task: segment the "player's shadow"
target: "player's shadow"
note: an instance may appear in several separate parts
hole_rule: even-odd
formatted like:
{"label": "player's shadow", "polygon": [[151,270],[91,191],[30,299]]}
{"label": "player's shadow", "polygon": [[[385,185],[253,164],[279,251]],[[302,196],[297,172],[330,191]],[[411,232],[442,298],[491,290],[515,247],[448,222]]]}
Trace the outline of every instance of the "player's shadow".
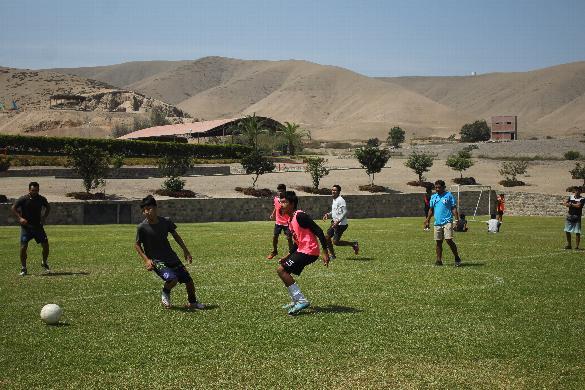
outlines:
{"label": "player's shadow", "polygon": [[183,306],[173,306],[169,309],[175,311],[188,312],[193,312],[193,313],[202,311],[206,311],[215,310],[219,308],[219,305],[213,304],[206,304],[204,309],[193,309],[187,308]]}
{"label": "player's shadow", "polygon": [[48,326],[53,327],[67,327],[71,325],[67,322],[59,321],[61,322],[59,322],[55,324],[48,324]]}
{"label": "player's shadow", "polygon": [[40,276],[45,277],[64,276],[82,276],[89,275],[89,272],[83,271],[74,272],[70,271],[54,272],[52,270],[52,272],[40,275]]}
{"label": "player's shadow", "polygon": [[335,305],[328,305],[326,306],[314,306],[310,311],[298,313],[301,314],[316,314],[320,313],[329,314],[351,314],[358,313],[363,310],[347,306]]}
{"label": "player's shadow", "polygon": [[460,267],[480,267],[485,265],[485,263],[483,262],[465,262],[465,261],[461,263]]}

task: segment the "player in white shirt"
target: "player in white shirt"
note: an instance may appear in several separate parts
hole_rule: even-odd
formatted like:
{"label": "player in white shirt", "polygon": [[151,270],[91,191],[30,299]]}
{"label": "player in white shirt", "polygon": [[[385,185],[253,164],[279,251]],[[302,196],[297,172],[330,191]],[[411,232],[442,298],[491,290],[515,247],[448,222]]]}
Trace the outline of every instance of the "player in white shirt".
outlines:
{"label": "player in white shirt", "polygon": [[335,252],[333,246],[351,246],[356,256],[359,252],[359,245],[357,241],[349,242],[351,241],[341,241],[341,236],[348,227],[347,212],[347,208],[345,200],[340,195],[341,187],[337,184],[332,187],[332,195],[333,199],[331,212],[324,214],[323,219],[324,221],[331,217],[331,225],[327,232],[326,237],[331,260],[335,258]]}

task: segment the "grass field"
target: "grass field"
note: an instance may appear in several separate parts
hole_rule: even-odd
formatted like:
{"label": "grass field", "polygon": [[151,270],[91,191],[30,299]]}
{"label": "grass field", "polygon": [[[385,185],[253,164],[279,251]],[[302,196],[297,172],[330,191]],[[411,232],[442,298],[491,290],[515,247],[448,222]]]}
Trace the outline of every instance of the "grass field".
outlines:
{"label": "grass field", "polygon": [[[507,217],[499,235],[488,235],[483,224],[470,222],[472,231],[455,236],[465,266],[455,269],[450,251],[445,247],[446,266],[434,268],[434,245],[431,233],[422,231],[422,219],[409,218],[353,220],[345,236],[359,239],[363,253],[355,257],[350,248],[338,248],[338,258],[327,269],[319,262],[306,268],[298,283],[312,303],[312,308],[298,317],[288,317],[280,307],[290,299],[275,272],[275,262],[264,260],[270,249],[272,226],[269,222],[180,224],[178,230],[193,253],[195,263],[188,267],[195,280],[200,300],[209,306],[205,311],[188,312],[178,309],[164,310],[160,305],[160,280],[145,270],[133,248],[135,226],[47,226],[52,248],[50,260],[55,275],[40,276],[40,247],[32,243],[29,252],[29,277],[18,277],[18,227],[0,227],[0,338],[0,388],[345,388],[585,388],[585,252],[563,250],[562,218]],[[60,326],[45,326],[39,319],[40,308],[47,303],[61,304],[65,312]],[[173,291],[174,303],[182,305],[187,299],[182,284]]]}

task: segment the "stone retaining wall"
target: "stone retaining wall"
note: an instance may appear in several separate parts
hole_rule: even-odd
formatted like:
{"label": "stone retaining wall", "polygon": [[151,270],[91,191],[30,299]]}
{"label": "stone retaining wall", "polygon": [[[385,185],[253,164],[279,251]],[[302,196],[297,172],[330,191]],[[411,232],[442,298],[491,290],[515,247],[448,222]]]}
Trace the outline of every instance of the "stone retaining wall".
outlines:
{"label": "stone retaining wall", "polygon": [[550,216],[564,216],[567,212],[567,208],[560,203],[564,202],[568,197],[568,195],[554,195],[533,193],[513,192],[505,193],[506,201],[506,209],[505,214],[510,215]]}
{"label": "stone retaining wall", "polygon": [[[71,168],[40,168],[13,169],[0,173],[0,177],[36,177],[53,176],[56,178],[64,178],[79,179],[79,176]],[[157,167],[123,167],[119,169],[111,169],[106,177],[108,179],[136,179],[154,177],[162,177]],[[199,175],[203,176],[218,175],[230,175],[230,167],[226,165],[218,165],[216,166],[196,166],[191,168],[185,176]]]}
{"label": "stone retaining wall", "polygon": [[[272,199],[262,198],[212,198],[210,199],[172,199],[159,201],[159,214],[172,217],[177,222],[215,222],[267,220],[273,208]],[[54,202],[47,223],[56,225],[95,224],[139,223],[143,218],[139,206],[139,201],[80,201],[78,202]],[[348,206],[350,219],[371,218],[404,217],[420,216],[422,221],[424,212],[423,193],[410,194],[355,195],[344,196]],[[299,208],[307,212],[315,219],[321,218],[324,212],[331,210],[331,196],[300,196],[299,201]],[[463,193],[462,199],[467,199],[460,211],[472,216],[479,193]],[[0,225],[15,225],[16,221],[10,210],[11,204],[0,204]],[[483,195],[478,214],[488,214],[488,197]],[[491,194],[492,204],[495,199],[495,194]],[[494,210],[493,203],[490,210]]]}

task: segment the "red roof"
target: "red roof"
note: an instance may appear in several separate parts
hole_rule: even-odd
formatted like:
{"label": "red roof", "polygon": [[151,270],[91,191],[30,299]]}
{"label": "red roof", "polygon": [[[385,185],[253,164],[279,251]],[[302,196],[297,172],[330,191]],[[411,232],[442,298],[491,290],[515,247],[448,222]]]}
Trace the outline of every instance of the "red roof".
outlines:
{"label": "red roof", "polygon": [[167,136],[180,136],[205,133],[228,123],[240,120],[242,118],[233,118],[231,119],[222,119],[200,122],[188,123],[171,125],[159,126],[138,130],[120,137],[117,139],[130,139],[145,138]]}

